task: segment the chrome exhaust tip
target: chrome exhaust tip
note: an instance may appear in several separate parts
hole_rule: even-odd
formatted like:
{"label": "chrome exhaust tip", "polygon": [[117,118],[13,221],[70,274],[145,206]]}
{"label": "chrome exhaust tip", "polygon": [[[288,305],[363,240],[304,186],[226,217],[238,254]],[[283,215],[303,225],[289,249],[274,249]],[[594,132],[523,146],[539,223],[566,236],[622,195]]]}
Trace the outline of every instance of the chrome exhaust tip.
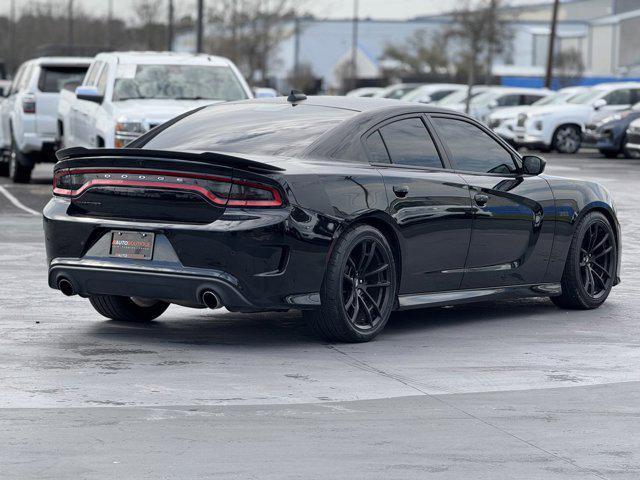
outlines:
{"label": "chrome exhaust tip", "polygon": [[221,308],[222,304],[220,299],[217,294],[210,290],[207,290],[202,293],[201,298],[203,304],[210,309],[214,309]]}
{"label": "chrome exhaust tip", "polygon": [[71,282],[64,278],[58,281],[58,289],[66,296],[73,296],[75,293],[74,288]]}

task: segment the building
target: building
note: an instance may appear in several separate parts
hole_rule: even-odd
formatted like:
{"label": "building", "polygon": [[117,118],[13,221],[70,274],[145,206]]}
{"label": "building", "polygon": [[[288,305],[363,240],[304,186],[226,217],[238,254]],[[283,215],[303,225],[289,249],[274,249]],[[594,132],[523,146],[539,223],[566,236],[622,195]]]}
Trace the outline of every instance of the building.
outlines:
{"label": "building", "polygon": [[[575,50],[581,55],[585,68],[582,83],[591,84],[640,75],[640,0],[564,0],[559,6],[556,51]],[[297,64],[308,64],[316,76],[323,79],[325,88],[337,87],[340,83],[340,67],[351,58],[353,31],[352,19],[320,19],[306,18],[300,20],[297,27],[290,25],[291,34],[277,49],[270,70],[276,84],[280,85]],[[501,15],[511,22],[514,34],[512,43],[505,53],[494,58],[492,73],[508,85],[537,86],[542,84],[547,56],[552,10],[552,0],[547,3],[504,8]],[[403,44],[416,30],[422,30],[433,37],[441,34],[451,22],[451,15],[440,15],[401,21],[362,19],[358,22],[357,62],[359,78],[372,80],[380,76],[383,69],[382,54],[387,44]],[[191,50],[195,44],[194,33],[188,32],[177,36],[175,46],[177,50]]]}

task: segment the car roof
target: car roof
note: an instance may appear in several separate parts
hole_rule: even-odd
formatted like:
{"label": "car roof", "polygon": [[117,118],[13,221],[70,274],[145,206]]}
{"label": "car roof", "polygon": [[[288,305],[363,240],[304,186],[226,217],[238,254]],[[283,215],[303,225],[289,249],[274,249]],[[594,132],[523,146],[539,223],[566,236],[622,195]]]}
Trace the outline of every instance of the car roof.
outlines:
{"label": "car roof", "polygon": [[620,88],[640,88],[640,82],[607,82],[594,85],[591,88],[595,90],[614,90]]}
{"label": "car roof", "polygon": [[[263,98],[243,100],[239,102],[263,103],[274,104],[283,104],[302,105],[350,110],[358,113],[367,112],[372,112],[378,110],[391,110],[396,109],[411,112],[455,113],[450,110],[418,103],[412,103],[399,100],[384,98],[333,96],[309,96],[304,100],[292,103],[287,100],[287,97],[282,96],[273,98]],[[232,103],[240,103],[238,102],[229,102]]]}
{"label": "car roof", "polygon": [[40,57],[31,60],[28,62],[36,65],[55,66],[78,65],[84,65],[88,66],[94,59],[91,57],[57,57],[50,56],[46,57]]}
{"label": "car roof", "polygon": [[198,65],[207,64],[221,66],[228,66],[231,62],[229,59],[219,56],[204,54],[197,54],[170,52],[132,51],[123,51],[121,52],[108,52],[97,54],[96,59],[114,58],[119,63],[146,64],[177,64]]}

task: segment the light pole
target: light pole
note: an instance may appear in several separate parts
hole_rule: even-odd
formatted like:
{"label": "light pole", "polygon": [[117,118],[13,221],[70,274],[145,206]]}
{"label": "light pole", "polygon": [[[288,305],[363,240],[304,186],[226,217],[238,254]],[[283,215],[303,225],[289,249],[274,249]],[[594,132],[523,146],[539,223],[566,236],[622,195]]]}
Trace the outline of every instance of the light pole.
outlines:
{"label": "light pole", "polygon": [[174,30],[174,4],[173,0],[168,0],[168,8],[167,31],[167,50],[171,52],[173,48]]}
{"label": "light pole", "polygon": [[68,54],[72,54],[73,40],[73,0],[68,0],[68,23],[67,40],[67,44]]}
{"label": "light pole", "polygon": [[554,54],[554,47],[556,35],[557,24],[557,20],[559,4],[559,0],[554,1],[552,16],[551,27],[549,39],[548,51],[546,68],[545,83],[545,88],[551,88],[553,72]]}
{"label": "light pole", "polygon": [[197,22],[196,29],[197,27],[196,34],[196,53],[203,53],[203,27],[204,5],[204,0],[198,0],[197,5]]}
{"label": "light pole", "polygon": [[358,9],[359,0],[354,0],[353,7],[352,39],[351,64],[350,72],[351,74],[351,81],[352,85],[351,88],[354,89],[357,87],[357,74],[358,76],[357,67],[358,31]]}

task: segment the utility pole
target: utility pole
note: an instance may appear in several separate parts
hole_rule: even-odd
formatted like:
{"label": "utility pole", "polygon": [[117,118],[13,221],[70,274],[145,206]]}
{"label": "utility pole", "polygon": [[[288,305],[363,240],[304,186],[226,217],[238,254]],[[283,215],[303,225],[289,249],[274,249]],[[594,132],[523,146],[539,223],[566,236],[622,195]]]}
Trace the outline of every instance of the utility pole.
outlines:
{"label": "utility pole", "polygon": [[108,0],[107,24],[107,44],[110,50],[113,48],[113,37],[114,39],[112,28],[113,30],[113,0]]}
{"label": "utility pole", "polygon": [[203,53],[203,27],[204,5],[204,0],[198,0],[197,5],[197,13],[196,36],[196,53]]}
{"label": "utility pole", "polygon": [[497,0],[491,0],[489,8],[489,22],[488,46],[485,70],[485,84],[489,86],[492,82],[492,70],[496,37],[496,29],[498,20],[497,11]]}
{"label": "utility pole", "polygon": [[557,20],[559,5],[559,0],[554,1],[552,16],[551,27],[549,39],[548,51],[546,68],[545,85],[546,88],[551,88],[553,74],[554,52],[557,24]]}
{"label": "utility pole", "polygon": [[357,68],[357,61],[358,39],[358,13],[359,9],[358,6],[359,0],[353,0],[353,12],[352,35],[351,67],[350,69],[352,88],[354,90],[357,86],[357,77],[358,73]]}
{"label": "utility pole", "polygon": [[15,71],[16,65],[16,24],[17,20],[16,17],[15,0],[11,0],[10,7],[10,64],[9,68],[12,73]]}
{"label": "utility pole", "polygon": [[67,16],[68,14],[67,45],[67,52],[70,56],[72,54],[73,42],[73,26],[74,28],[73,21],[74,23],[73,16],[73,0],[68,0],[68,11]]}
{"label": "utility pole", "polygon": [[[294,34],[294,65],[293,70],[294,74],[293,77],[297,83],[299,79],[300,69],[300,18],[296,17],[295,21]],[[295,87],[299,87],[297,84]]]}
{"label": "utility pole", "polygon": [[167,51],[173,51],[174,29],[174,5],[173,0],[168,0],[168,8],[167,31]]}

